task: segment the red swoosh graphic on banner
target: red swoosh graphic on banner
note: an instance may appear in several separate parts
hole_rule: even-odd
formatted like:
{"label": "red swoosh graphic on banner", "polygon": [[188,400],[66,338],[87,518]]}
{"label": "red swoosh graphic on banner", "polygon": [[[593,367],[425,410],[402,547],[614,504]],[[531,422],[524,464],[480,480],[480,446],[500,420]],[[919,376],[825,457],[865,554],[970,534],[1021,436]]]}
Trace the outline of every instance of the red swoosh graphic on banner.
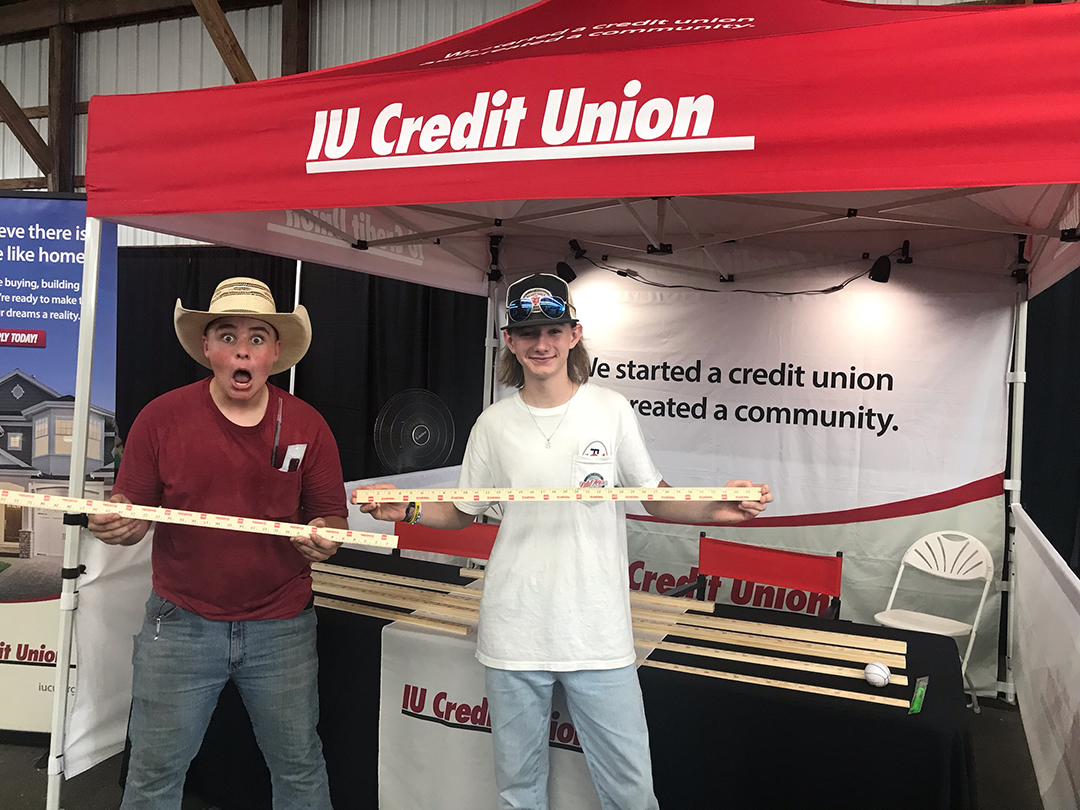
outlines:
{"label": "red swoosh graphic on banner", "polygon": [[[1004,493],[1004,472],[953,489],[905,500],[872,506],[839,511],[756,519],[740,523],[723,525],[745,527],[794,527],[856,523],[896,518],[938,511],[998,496]],[[651,516],[627,515],[627,519],[662,523],[669,522]]]}
{"label": "red swoosh graphic on banner", "polygon": [[0,599],[0,605],[11,604],[18,604],[33,603],[51,601],[58,601],[61,595],[59,592],[54,594],[37,597],[14,599]]}

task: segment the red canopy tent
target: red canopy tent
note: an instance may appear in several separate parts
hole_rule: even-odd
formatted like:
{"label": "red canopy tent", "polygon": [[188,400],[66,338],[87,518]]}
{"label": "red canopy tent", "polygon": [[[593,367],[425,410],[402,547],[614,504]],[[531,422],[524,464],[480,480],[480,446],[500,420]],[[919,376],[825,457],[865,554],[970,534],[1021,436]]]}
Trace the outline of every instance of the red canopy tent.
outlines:
{"label": "red canopy tent", "polygon": [[[952,229],[1035,237],[1035,250],[1057,236],[1074,190],[1065,185],[1080,180],[1080,74],[1075,35],[1080,17],[1076,4],[997,8],[884,6],[826,0],[715,2],[691,0],[661,13],[652,2],[547,0],[488,24],[410,51],[361,63],[243,85],[171,93],[96,97],[91,101],[87,167],[88,214],[170,233],[484,294],[484,246],[433,273],[402,246],[475,231],[533,238],[554,233],[537,225],[558,213],[561,238],[570,230],[580,239],[647,230],[625,207],[639,198],[722,197],[726,206],[686,211],[682,241],[654,228],[649,241],[674,243],[676,252],[767,233],[833,233],[851,227]],[[761,211],[762,195],[789,195],[735,232],[716,233],[715,221],[732,219],[730,207]],[[566,216],[599,210],[584,199],[624,208],[619,218]],[[950,189],[936,194],[854,194],[899,189]]]}

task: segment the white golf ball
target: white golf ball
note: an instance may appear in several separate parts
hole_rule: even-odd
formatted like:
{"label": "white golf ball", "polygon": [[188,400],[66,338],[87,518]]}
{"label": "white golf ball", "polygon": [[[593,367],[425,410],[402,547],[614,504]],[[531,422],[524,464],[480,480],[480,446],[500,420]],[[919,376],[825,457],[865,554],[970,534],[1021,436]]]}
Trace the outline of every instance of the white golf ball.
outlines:
{"label": "white golf ball", "polygon": [[864,669],[864,677],[867,682],[876,687],[884,687],[890,682],[890,671],[887,666],[879,662],[870,662]]}

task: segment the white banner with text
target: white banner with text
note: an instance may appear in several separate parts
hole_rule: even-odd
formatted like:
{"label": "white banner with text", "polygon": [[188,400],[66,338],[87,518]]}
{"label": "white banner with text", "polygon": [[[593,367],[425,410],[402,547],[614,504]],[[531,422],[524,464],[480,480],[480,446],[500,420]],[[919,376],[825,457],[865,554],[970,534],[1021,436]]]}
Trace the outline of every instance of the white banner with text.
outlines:
{"label": "white banner with text", "polygon": [[[697,575],[699,530],[724,539],[801,551],[844,555],[842,618],[869,623],[885,606],[904,551],[924,534],[945,529],[965,531],[985,543],[1000,567],[1004,549],[1004,479],[1008,412],[1006,376],[1011,358],[1015,288],[1010,282],[974,274],[949,274],[907,266],[895,269],[889,285],[862,278],[829,294],[846,273],[820,270],[783,281],[784,292],[749,292],[750,284],[735,283],[719,292],[656,287],[596,269],[582,273],[571,288],[591,357],[591,380],[624,393],[636,412],[651,452],[666,481],[673,486],[716,486],[738,477],[771,484],[776,499],[764,517],[737,528],[677,526],[634,515],[629,526],[631,588],[662,593]],[[896,605],[972,621],[981,590],[905,574]],[[808,593],[770,591],[751,583],[710,578],[707,596],[718,601],[816,613],[825,602]],[[995,691],[999,595],[993,587],[983,615],[969,672],[980,691]],[[642,268],[642,276],[657,278],[658,271]]]}
{"label": "white banner with text", "polygon": [[[35,193],[0,196],[0,488],[14,492],[67,495],[74,437],[74,405],[81,312],[86,211],[86,201]],[[42,732],[50,730],[60,617],[59,598],[65,534],[60,512],[0,505],[0,579],[0,643],[18,637],[12,659],[0,659],[0,679],[0,728]],[[87,493],[101,493],[114,476],[114,433],[116,298],[116,226],[108,224],[103,229],[94,344],[96,349],[85,450],[85,475]],[[31,641],[41,659],[23,658],[17,653]]]}

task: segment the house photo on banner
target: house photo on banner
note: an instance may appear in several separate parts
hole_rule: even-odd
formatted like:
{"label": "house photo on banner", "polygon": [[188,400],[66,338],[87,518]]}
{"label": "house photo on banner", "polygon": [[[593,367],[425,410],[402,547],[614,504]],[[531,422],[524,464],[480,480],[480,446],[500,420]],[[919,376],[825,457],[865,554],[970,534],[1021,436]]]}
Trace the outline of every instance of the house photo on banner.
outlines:
{"label": "house photo on banner", "polygon": [[[75,402],[84,252],[85,201],[70,195],[0,195],[0,553],[0,676],[0,729],[28,732],[48,732],[53,712],[61,617],[60,584],[65,531],[61,513],[53,510],[25,508],[9,497],[66,495],[71,477],[76,436]],[[102,255],[95,342],[102,352],[94,377],[82,448],[82,471],[88,490],[101,496],[113,480],[116,302],[115,227],[107,227]],[[75,694],[78,656],[67,693]],[[92,658],[96,650],[80,651]]]}

